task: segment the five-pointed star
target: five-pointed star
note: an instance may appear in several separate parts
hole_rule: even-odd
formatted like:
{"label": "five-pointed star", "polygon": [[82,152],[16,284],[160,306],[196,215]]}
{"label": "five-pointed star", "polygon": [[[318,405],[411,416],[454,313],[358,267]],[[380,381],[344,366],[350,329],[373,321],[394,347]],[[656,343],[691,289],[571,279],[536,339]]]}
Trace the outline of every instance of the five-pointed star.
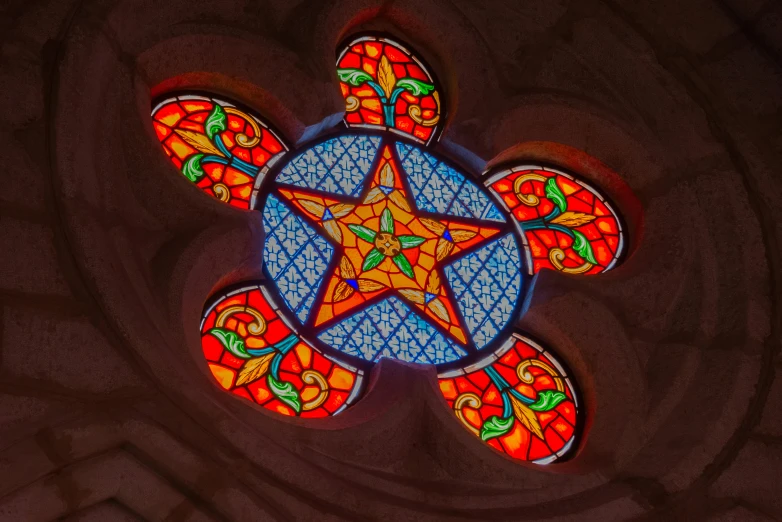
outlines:
{"label": "five-pointed star", "polygon": [[386,145],[360,204],[351,203],[312,193],[279,188],[279,193],[294,204],[312,221],[322,228],[337,245],[338,264],[328,282],[315,317],[316,326],[346,314],[370,299],[393,290],[465,345],[466,336],[450,292],[442,282],[442,265],[450,256],[476,247],[499,232],[499,229],[476,224],[420,216],[408,199],[396,162]]}

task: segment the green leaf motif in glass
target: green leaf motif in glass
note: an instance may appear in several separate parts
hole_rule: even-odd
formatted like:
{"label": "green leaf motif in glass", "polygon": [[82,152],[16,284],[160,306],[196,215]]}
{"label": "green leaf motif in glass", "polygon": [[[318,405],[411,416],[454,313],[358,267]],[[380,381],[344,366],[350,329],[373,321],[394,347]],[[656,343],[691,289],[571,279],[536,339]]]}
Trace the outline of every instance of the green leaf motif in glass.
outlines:
{"label": "green leaf motif in glass", "polygon": [[202,153],[198,153],[189,157],[184,163],[182,167],[182,173],[191,181],[195,183],[202,177],[205,175],[201,165],[201,160],[205,154]]}
{"label": "green leaf motif in glass", "polygon": [[418,246],[424,242],[425,242],[425,238],[420,237],[412,235],[404,235],[396,237],[400,243],[402,249],[406,249]]}
{"label": "green leaf motif in glass", "polygon": [[227,117],[225,112],[219,104],[215,104],[213,109],[207,118],[204,124],[205,132],[207,136],[210,140],[213,139],[214,135],[218,133],[226,130]]}
{"label": "green leaf motif in glass", "polygon": [[565,393],[558,391],[547,390],[539,392],[537,401],[534,403],[528,406],[531,410],[542,412],[550,411],[563,401],[567,399],[567,397]]}
{"label": "green leaf motif in glass", "polygon": [[339,80],[354,86],[358,86],[368,81],[372,81],[372,76],[360,69],[346,68],[342,69],[337,69]]}
{"label": "green leaf motif in glass", "polygon": [[376,236],[376,232],[362,225],[353,224],[349,224],[348,227],[354,234],[365,241],[370,243],[374,243]]}
{"label": "green leaf motif in glass", "polygon": [[404,78],[397,81],[396,86],[406,90],[415,96],[427,95],[434,90],[434,85],[412,78]]}
{"label": "green leaf motif in glass", "polygon": [[391,212],[388,208],[385,208],[381,214],[380,221],[380,231],[388,233],[393,234],[395,229],[393,216]]}
{"label": "green leaf motif in glass", "polygon": [[367,271],[372,269],[378,266],[385,258],[385,257],[380,251],[374,248],[367,254],[367,256],[364,260],[362,267],[362,271]]}
{"label": "green leaf motif in glass", "polygon": [[566,197],[558,186],[554,177],[552,177],[547,181],[545,188],[545,196],[549,199],[556,204],[560,211],[564,213],[567,207]]}
{"label": "green leaf motif in glass", "polygon": [[584,234],[574,229],[573,231],[575,239],[573,243],[573,250],[585,260],[594,265],[598,264],[596,260],[590,243],[584,235]]}
{"label": "green leaf motif in glass", "polygon": [[491,439],[505,435],[510,431],[514,423],[514,417],[502,418],[493,415],[482,425],[480,432],[480,437],[483,441],[487,441]]}
{"label": "green leaf motif in glass", "polygon": [[267,379],[267,383],[270,390],[279,400],[293,409],[298,413],[301,411],[301,399],[295,387],[289,382],[285,382],[279,381],[269,374]]}
{"label": "green leaf motif in glass", "polygon": [[414,273],[411,264],[404,255],[405,254],[400,253],[395,256],[392,259],[394,263],[400,270],[403,273],[408,277],[412,279],[414,278]]}
{"label": "green leaf motif in glass", "polygon": [[218,328],[213,328],[208,332],[218,339],[229,352],[238,358],[247,359],[251,358],[251,356],[246,350],[244,340],[236,333],[232,331]]}

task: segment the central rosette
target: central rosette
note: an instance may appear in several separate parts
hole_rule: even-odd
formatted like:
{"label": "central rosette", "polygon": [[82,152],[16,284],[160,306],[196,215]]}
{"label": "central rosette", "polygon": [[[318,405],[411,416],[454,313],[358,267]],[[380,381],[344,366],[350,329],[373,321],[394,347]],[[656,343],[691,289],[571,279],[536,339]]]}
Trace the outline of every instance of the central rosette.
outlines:
{"label": "central rosette", "polygon": [[[417,247],[426,241],[426,238],[413,235],[395,235],[395,231],[398,227],[392,212],[388,207],[382,211],[379,223],[379,231],[375,231],[363,225],[349,224],[348,228],[358,237],[367,242],[374,244],[375,248],[369,251],[362,264],[362,271],[368,271],[380,265],[386,257],[390,258],[394,265],[409,278],[416,277],[409,259],[400,251]],[[400,223],[398,228],[408,228]]]}
{"label": "central rosette", "polygon": [[376,247],[384,256],[393,257],[398,254],[402,247],[401,240],[389,233],[382,232],[377,235],[375,242]]}

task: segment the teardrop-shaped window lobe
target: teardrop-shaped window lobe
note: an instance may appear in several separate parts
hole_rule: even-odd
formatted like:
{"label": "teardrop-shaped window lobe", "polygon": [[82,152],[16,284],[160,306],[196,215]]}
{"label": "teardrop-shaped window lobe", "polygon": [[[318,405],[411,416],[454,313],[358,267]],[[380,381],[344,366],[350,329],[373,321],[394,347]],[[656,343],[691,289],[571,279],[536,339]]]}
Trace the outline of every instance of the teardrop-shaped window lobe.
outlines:
{"label": "teardrop-shaped window lobe", "polygon": [[555,355],[527,337],[515,333],[495,353],[465,368],[439,374],[439,387],[445,399],[465,428],[493,448],[517,460],[546,464],[570,457],[576,448],[582,421],[579,413],[581,402],[573,382]]}
{"label": "teardrop-shaped window lobe", "polygon": [[364,387],[364,372],[324,354],[302,338],[283,317],[266,290],[260,285],[251,285],[220,294],[207,308],[201,324],[202,348],[209,370],[220,387],[236,395],[283,415],[313,418],[336,415],[359,399]]}
{"label": "teardrop-shaped window lobe", "polygon": [[627,246],[627,233],[613,204],[597,189],[588,183],[564,172],[547,167],[524,165],[502,170],[489,176],[484,184],[496,194],[521,227],[525,244],[527,266],[531,275],[545,268],[575,274],[596,275],[615,268],[623,259]]}
{"label": "teardrop-shaped window lobe", "polygon": [[207,194],[233,206],[245,209],[252,208],[258,189],[268,170],[289,149],[283,140],[261,119],[231,102],[213,97],[194,94],[181,94],[163,99],[152,111],[153,127],[165,153],[187,178]]}
{"label": "teardrop-shaped window lobe", "polygon": [[437,80],[424,63],[402,44],[384,37],[372,36],[361,36],[344,45],[338,55],[337,68],[341,91],[346,103],[345,121],[348,126],[387,129],[403,135],[425,144],[435,141],[442,129],[444,108],[441,90]]}

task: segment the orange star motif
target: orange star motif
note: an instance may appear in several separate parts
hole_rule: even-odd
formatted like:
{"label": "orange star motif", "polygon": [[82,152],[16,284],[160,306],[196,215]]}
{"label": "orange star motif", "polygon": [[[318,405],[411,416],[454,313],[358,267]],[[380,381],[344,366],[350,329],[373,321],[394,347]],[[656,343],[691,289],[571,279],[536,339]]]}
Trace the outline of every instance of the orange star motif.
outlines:
{"label": "orange star motif", "polygon": [[473,249],[499,232],[497,228],[420,215],[408,198],[401,173],[388,146],[383,149],[373,176],[359,202],[348,202],[297,190],[279,189],[279,193],[294,204],[309,219],[323,229],[328,237],[336,246],[336,266],[323,294],[313,323],[317,326],[338,319],[367,301],[393,291],[412,304],[424,315],[461,343],[466,344],[465,328],[452,300],[450,290],[442,282],[442,264],[455,256]]}

